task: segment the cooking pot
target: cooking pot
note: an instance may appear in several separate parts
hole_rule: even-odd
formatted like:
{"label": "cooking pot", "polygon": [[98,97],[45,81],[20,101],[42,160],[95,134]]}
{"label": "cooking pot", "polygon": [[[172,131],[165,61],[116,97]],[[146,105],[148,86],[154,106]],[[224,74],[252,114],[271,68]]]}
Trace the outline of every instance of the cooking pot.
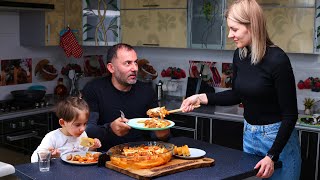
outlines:
{"label": "cooking pot", "polygon": [[15,91],[11,91],[12,96],[13,96],[16,101],[33,103],[38,101],[42,100],[45,95],[46,91],[42,90],[17,90]]}

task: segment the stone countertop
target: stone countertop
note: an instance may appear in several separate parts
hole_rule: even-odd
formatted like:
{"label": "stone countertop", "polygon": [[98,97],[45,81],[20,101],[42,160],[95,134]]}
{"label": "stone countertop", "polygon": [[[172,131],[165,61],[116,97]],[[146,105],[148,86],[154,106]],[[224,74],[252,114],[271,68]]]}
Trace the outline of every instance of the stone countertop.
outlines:
{"label": "stone countertop", "polygon": [[[238,122],[244,122],[243,109],[238,107],[237,105],[235,106],[217,106],[205,105],[201,105],[201,107],[194,109],[194,111],[186,113],[180,112],[174,113],[177,114],[182,115],[199,117],[206,118],[218,119],[220,120]],[[160,102],[159,104],[160,106],[164,106],[169,110],[176,109],[180,108],[182,102],[182,98],[174,97],[168,97]],[[319,133],[320,133],[320,127],[316,126],[308,125],[308,126],[297,123],[296,125],[296,129],[310,132]],[[304,116],[303,111],[299,111],[299,117]]]}
{"label": "stone countertop", "polygon": [[[198,148],[206,151],[206,157],[213,158],[215,161],[215,165],[211,167],[194,169],[168,175],[157,178],[158,179],[231,179],[242,179],[253,176],[258,172],[252,168],[262,158],[255,155],[245,153],[239,150],[229,148],[184,137],[179,137],[177,138],[172,138],[169,142],[180,146],[186,144],[190,147]],[[134,179],[130,177],[104,167],[98,167],[95,165],[82,166],[69,164],[59,159],[54,159],[51,163],[50,172],[39,172],[38,163],[29,163],[15,166],[16,170],[15,175],[22,179],[88,179]],[[275,168],[281,167],[281,161],[280,163],[276,163]]]}

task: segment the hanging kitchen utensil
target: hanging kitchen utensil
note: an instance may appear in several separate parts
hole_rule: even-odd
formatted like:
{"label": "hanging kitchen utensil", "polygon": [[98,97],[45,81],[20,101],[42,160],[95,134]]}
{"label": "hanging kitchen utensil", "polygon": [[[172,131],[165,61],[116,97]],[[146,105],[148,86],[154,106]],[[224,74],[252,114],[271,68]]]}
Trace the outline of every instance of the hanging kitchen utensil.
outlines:
{"label": "hanging kitchen utensil", "polygon": [[75,83],[75,77],[76,75],[75,70],[71,69],[70,71],[69,69],[69,72],[68,76],[70,80],[71,78],[71,84],[70,95],[74,95],[78,92],[76,92]]}
{"label": "hanging kitchen utensil", "polygon": [[199,92],[202,79],[202,73],[204,68],[204,64],[201,64],[200,73],[199,71],[199,76],[196,87],[196,91],[195,94],[198,94]]}

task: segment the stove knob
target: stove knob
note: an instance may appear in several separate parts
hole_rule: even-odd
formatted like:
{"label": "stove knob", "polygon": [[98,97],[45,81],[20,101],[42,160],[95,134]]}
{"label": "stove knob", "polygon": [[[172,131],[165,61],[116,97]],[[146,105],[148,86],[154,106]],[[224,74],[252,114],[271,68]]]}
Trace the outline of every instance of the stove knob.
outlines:
{"label": "stove knob", "polygon": [[20,121],[19,123],[20,127],[25,127],[26,125],[27,124],[23,121]]}
{"label": "stove knob", "polygon": [[41,108],[43,108],[45,104],[44,102],[41,102],[40,105]]}
{"label": "stove knob", "polygon": [[46,102],[45,105],[48,106],[49,106],[49,102]]}
{"label": "stove knob", "polygon": [[34,125],[34,120],[29,120],[29,124],[32,125]]}
{"label": "stove knob", "polygon": [[10,128],[15,129],[17,126],[15,123],[10,123]]}
{"label": "stove knob", "polygon": [[12,106],[11,109],[11,111],[15,111],[16,109],[16,107]]}
{"label": "stove knob", "polygon": [[35,105],[36,108],[40,108],[38,107],[40,106],[38,102],[36,102]]}

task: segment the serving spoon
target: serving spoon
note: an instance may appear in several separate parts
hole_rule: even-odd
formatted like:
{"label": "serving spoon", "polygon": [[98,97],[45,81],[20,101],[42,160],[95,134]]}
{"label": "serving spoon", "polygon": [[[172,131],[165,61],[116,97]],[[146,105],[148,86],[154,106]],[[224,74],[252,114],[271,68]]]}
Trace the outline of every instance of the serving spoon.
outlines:
{"label": "serving spoon", "polygon": [[[161,115],[162,112],[162,115],[168,115],[172,113],[179,112],[183,111],[182,110],[182,108],[171,110],[169,110],[169,111],[164,108],[166,107],[158,107],[150,109],[147,111],[147,115],[149,115],[151,117],[156,117]],[[201,106],[199,105],[196,105],[192,107],[196,108],[198,108]]]}

